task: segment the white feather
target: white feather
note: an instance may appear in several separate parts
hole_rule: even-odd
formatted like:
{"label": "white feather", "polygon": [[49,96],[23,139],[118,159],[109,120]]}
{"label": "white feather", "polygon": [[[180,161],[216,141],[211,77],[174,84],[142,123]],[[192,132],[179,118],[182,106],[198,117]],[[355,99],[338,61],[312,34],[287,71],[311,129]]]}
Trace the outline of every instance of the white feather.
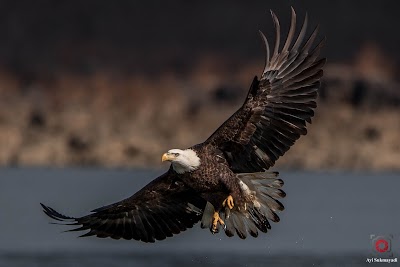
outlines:
{"label": "white feather", "polygon": [[177,173],[182,174],[186,172],[190,172],[196,170],[200,165],[200,158],[199,158],[194,150],[190,149],[183,150],[179,149],[172,149],[167,152],[169,153],[178,154],[178,156],[171,162],[173,168]]}

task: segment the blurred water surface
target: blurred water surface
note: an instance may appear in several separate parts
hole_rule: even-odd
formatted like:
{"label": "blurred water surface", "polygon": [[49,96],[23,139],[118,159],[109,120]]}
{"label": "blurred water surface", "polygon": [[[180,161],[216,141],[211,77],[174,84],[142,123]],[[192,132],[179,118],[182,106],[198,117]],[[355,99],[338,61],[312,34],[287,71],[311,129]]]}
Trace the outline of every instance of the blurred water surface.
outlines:
{"label": "blurred water surface", "polygon": [[[284,212],[280,213],[281,222],[272,225],[271,231],[258,237],[241,240],[237,237],[228,238],[222,234],[212,235],[206,230],[200,229],[199,225],[177,236],[154,244],[149,244],[133,241],[87,238],[77,238],[78,233],[61,233],[66,227],[49,224],[50,220],[41,212],[40,201],[68,215],[80,216],[97,207],[117,201],[129,196],[163,171],[148,170],[61,169],[60,169],[7,168],[0,171],[0,266],[179,266],[205,266],[317,266],[364,266],[367,257],[371,257],[370,234],[393,234],[393,248],[400,246],[398,189],[400,185],[399,174],[394,173],[280,172],[285,182],[284,189],[288,195],[283,202],[286,208]],[[394,257],[399,255],[398,250],[394,250]]]}

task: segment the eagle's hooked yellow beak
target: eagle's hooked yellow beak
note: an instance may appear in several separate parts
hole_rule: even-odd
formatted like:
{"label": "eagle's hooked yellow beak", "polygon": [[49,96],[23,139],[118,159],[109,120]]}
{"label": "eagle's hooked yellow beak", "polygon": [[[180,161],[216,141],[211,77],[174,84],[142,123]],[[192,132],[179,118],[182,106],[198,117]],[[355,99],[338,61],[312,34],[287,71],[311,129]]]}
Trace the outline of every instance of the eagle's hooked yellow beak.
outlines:
{"label": "eagle's hooked yellow beak", "polygon": [[168,153],[164,153],[162,156],[162,162],[167,161],[171,161],[177,158],[176,157],[176,156],[172,154]]}

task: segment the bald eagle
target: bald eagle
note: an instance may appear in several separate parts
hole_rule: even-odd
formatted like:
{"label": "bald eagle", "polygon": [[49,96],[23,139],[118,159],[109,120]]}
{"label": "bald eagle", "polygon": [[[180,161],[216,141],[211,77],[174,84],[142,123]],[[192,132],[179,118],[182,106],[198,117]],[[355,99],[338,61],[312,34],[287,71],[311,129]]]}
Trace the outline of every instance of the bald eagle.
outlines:
{"label": "bald eagle", "polygon": [[306,39],[307,15],[299,32],[296,36],[296,14],[292,7],[290,28],[283,46],[280,50],[280,25],[277,16],[271,11],[276,31],[275,45],[271,55],[268,41],[264,34],[260,31],[266,50],[265,66],[260,79],[254,78],[243,105],[204,142],[185,149],[172,149],[162,155],[162,160],[172,163],[168,171],[125,200],[93,210],[91,214],[81,217],[68,217],[41,203],[45,214],[61,223],[77,226],[72,231],[88,231],[81,236],[110,237],[116,239],[133,239],[145,242],[152,242],[170,237],[192,227],[201,220],[201,228],[208,228],[214,234],[219,232],[221,227],[229,238],[236,234],[243,239],[250,235],[257,238],[259,231],[266,233],[271,228],[270,221],[279,222],[278,212],[285,208],[279,200],[286,196],[282,189],[283,183],[276,172],[267,171],[295,142],[302,135],[307,133],[306,124],[311,122],[316,106],[316,100],[326,58],[318,59],[325,37],[313,47],[318,31],[318,25]]}

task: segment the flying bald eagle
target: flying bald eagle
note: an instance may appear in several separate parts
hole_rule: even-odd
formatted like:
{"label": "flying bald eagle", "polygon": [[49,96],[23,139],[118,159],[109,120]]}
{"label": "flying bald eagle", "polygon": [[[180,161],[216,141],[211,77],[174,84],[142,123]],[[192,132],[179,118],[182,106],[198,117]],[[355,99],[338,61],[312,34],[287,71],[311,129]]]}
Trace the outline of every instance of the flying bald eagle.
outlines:
{"label": "flying bald eagle", "polygon": [[306,134],[306,122],[310,123],[316,107],[316,98],[326,58],[318,59],[324,39],[312,48],[313,43],[317,35],[318,26],[306,40],[307,14],[299,33],[295,39],[296,14],[292,7],[291,24],[286,41],[280,50],[280,24],[275,14],[271,12],[276,31],[275,45],[271,56],[268,42],[262,31],[260,34],[266,48],[266,58],[265,67],[260,79],[254,78],[243,105],[204,142],[185,149],[172,149],[162,155],[162,161],[172,162],[167,172],[154,180],[132,196],[114,204],[93,210],[91,214],[78,218],[65,216],[42,204],[45,213],[53,219],[79,227],[69,231],[88,231],[81,236],[90,236],[132,239],[148,242],[165,239],[192,227],[201,220],[201,228],[209,228],[212,233],[217,233],[222,225],[227,236],[237,235],[243,239],[249,234],[254,237],[258,237],[258,231],[266,232],[271,228],[270,221],[279,222],[278,212],[285,208],[278,199],[285,197],[282,180],[277,178],[278,173],[267,171],[295,142],[300,136]]}

